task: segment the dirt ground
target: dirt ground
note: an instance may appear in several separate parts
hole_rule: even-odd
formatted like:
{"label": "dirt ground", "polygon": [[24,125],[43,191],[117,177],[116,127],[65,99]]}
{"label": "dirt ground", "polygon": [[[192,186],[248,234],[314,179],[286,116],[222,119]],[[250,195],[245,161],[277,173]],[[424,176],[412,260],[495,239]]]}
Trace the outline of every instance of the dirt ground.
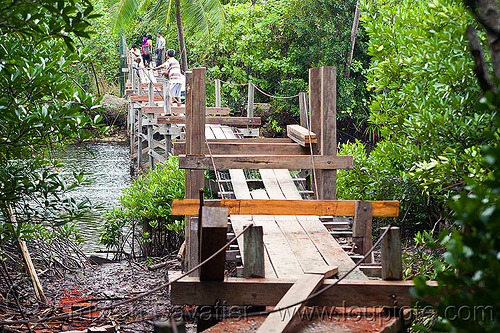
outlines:
{"label": "dirt ground", "polygon": [[[114,326],[116,332],[152,332],[154,321],[168,318],[174,309],[170,303],[168,287],[129,303],[114,307],[118,303],[128,300],[165,284],[169,281],[169,276],[178,276],[180,267],[178,262],[171,260],[168,265],[154,270],[148,270],[146,264],[126,261],[91,266],[78,273],[68,274],[63,277],[53,276],[40,279],[48,302],[48,306],[24,306],[31,302],[21,300],[21,305],[26,318],[41,318],[68,315],[72,311],[84,309],[92,305],[98,309],[113,307],[104,311],[98,310],[85,315],[76,314],[71,317],[31,324],[29,330],[24,324],[0,325],[0,332],[62,332],[76,330],[85,330],[90,327]],[[0,322],[21,320],[23,317],[13,304],[9,309],[0,308]],[[32,289],[30,284],[25,281],[18,288]]]}

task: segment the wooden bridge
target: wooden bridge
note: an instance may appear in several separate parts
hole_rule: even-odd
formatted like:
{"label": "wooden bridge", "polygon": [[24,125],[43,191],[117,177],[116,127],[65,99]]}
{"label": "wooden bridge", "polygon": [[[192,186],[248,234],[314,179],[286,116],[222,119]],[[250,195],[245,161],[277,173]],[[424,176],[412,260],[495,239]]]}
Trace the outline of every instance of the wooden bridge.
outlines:
{"label": "wooden bridge", "polygon": [[[335,67],[322,67],[310,69],[309,89],[310,127],[288,126],[288,139],[243,138],[235,126],[260,126],[260,119],[252,117],[229,117],[227,109],[217,105],[212,108],[206,107],[206,76],[204,68],[196,68],[186,74],[186,108],[172,108],[161,100],[169,95],[166,84],[162,82],[163,98],[155,98],[155,83],[148,82],[148,95],[141,95],[142,85],[131,75],[129,126],[131,137],[132,156],[136,157],[138,167],[142,167],[142,155],[146,153],[149,158],[147,165],[152,168],[156,160],[162,161],[171,154],[179,155],[179,166],[185,169],[185,200],[174,200],[173,215],[186,215],[184,269],[190,270],[223,246],[228,239],[246,230],[243,237],[237,238],[237,245],[208,262],[190,276],[173,284],[171,291],[172,304],[259,306],[283,307],[306,298],[320,287],[338,283],[334,278],[347,274],[372,247],[372,216],[398,217],[399,201],[336,201],[336,169],[352,169],[353,161],[351,156],[337,156],[336,132]],[[412,299],[409,292],[412,282],[402,280],[400,236],[398,228],[391,228],[382,242],[382,265],[360,266],[349,273],[348,277],[327,291],[309,301],[307,306],[345,306],[402,308],[411,306]],[[278,312],[269,315],[258,328],[258,332],[281,332],[290,327],[293,317],[283,319]],[[200,191],[205,185],[204,173],[206,169],[215,170],[219,200],[199,200]],[[235,277],[225,277],[226,257],[242,264]],[[298,188],[305,179],[296,169],[313,170],[311,189]],[[331,234],[353,238],[348,248],[340,244]],[[386,326],[399,327],[405,322],[394,317]],[[156,133],[163,134],[163,141],[155,139]],[[315,200],[302,200],[312,194]],[[345,230],[332,230],[341,224]],[[383,279],[368,279],[377,274]],[[369,255],[364,262],[373,263]],[[352,225],[345,217],[352,217]],[[172,144],[173,137],[180,138]],[[298,310],[302,305],[292,308]]]}

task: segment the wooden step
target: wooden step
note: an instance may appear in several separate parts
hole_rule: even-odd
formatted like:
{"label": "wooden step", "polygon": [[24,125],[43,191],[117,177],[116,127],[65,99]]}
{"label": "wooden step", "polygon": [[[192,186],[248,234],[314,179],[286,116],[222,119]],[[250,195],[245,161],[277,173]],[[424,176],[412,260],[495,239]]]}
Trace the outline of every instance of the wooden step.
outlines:
{"label": "wooden step", "polygon": [[330,231],[330,235],[332,235],[334,237],[352,237],[353,232],[351,231],[347,231],[347,230],[345,231]]}

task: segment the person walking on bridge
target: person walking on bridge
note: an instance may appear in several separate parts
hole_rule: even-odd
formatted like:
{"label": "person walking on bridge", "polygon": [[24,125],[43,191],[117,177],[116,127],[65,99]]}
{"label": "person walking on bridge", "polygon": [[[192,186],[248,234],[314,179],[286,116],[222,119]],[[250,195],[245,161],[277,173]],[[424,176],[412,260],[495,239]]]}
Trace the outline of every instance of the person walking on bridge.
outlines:
{"label": "person walking on bridge", "polygon": [[161,65],[163,60],[163,54],[165,47],[165,43],[166,43],[164,38],[161,34],[160,32],[157,33],[156,46],[156,52],[157,56],[156,65],[157,67]]}
{"label": "person walking on bridge", "polygon": [[178,61],[174,58],[175,52],[173,49],[169,49],[166,54],[167,58],[167,61],[159,66],[152,69],[157,70],[162,68],[166,68],[166,72],[162,74],[168,75],[170,84],[171,99],[170,102],[172,106],[175,99],[178,107],[182,106],[181,100],[180,98],[181,94],[182,82],[182,75],[180,69],[180,65]]}

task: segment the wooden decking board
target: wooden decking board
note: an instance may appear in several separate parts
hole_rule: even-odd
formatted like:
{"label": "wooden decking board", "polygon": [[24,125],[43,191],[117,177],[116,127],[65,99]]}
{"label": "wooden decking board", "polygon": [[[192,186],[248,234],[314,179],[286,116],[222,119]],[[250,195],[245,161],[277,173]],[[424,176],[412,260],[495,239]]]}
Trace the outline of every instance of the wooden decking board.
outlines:
{"label": "wooden decking board", "polygon": [[[308,297],[322,284],[325,278],[325,275],[319,274],[306,274],[299,278],[286,293],[276,306],[276,308],[284,308]],[[280,333],[285,331],[290,325],[294,316],[305,305],[302,303],[281,311],[271,313],[257,331],[257,333]]]}
{"label": "wooden decking board", "polygon": [[[264,242],[266,249],[278,278],[286,277],[291,278],[296,278],[302,275],[303,271],[288,242],[275,220],[273,216],[261,215],[252,217],[256,226],[262,226],[264,231]],[[261,199],[268,198],[267,193],[263,190],[255,190],[251,192],[253,199]]]}
{"label": "wooden decking board", "polygon": [[[273,216],[278,226],[287,240],[291,248],[301,267],[304,272],[325,268],[327,265],[321,254],[316,248],[314,244],[298,222],[295,216]],[[261,176],[267,192],[270,199],[283,199],[285,198],[284,194],[279,186],[274,170],[265,170],[260,170]]]}
{"label": "wooden decking board", "polygon": [[[298,222],[302,228],[326,262],[327,265],[338,266],[340,275],[345,274],[348,270],[352,268],[355,264],[334,238],[330,236],[328,231],[317,216],[295,216]],[[290,200],[296,200],[301,197],[288,170],[284,169],[279,170],[274,170],[279,185],[282,190],[285,197]],[[350,278],[359,279],[368,279],[359,269],[355,269],[351,274]]]}

